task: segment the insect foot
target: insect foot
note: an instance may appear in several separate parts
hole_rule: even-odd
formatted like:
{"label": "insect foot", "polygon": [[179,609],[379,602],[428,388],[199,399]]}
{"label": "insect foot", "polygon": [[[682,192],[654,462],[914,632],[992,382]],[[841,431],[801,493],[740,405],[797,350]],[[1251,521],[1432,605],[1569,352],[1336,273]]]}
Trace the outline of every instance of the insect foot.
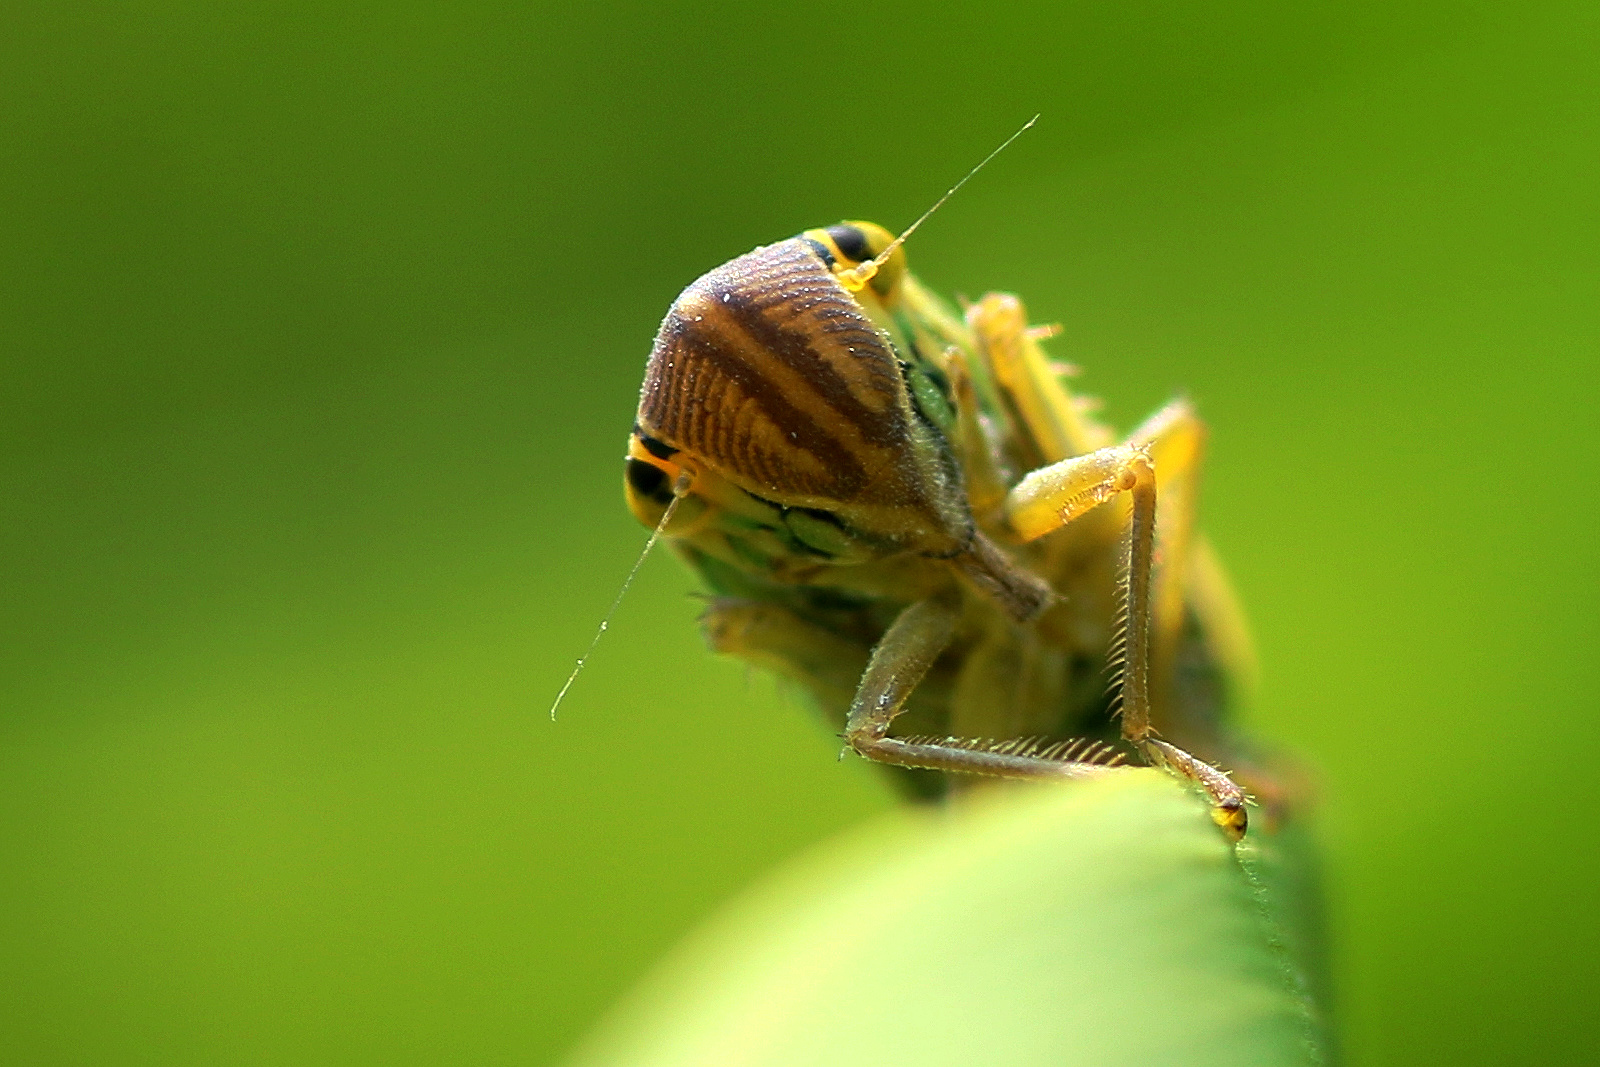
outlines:
{"label": "insect foot", "polygon": [[1138,744],[1149,763],[1198,786],[1210,797],[1212,819],[1232,842],[1237,843],[1245,836],[1248,826],[1245,794],[1226,774],[1166,742],[1149,737]]}

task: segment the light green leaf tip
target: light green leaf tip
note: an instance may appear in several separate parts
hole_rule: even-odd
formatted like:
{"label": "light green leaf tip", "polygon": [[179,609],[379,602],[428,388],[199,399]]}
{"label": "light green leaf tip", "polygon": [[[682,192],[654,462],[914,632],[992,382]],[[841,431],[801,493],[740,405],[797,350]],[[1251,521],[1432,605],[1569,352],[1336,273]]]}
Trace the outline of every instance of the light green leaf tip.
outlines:
{"label": "light green leaf tip", "polygon": [[1305,878],[1290,871],[1273,839],[1244,845],[1237,855],[1210,822],[1204,804],[1159,773],[1143,771],[1063,786],[991,789],[951,809],[897,812],[814,851],[748,896],[683,944],[571,1061],[572,1067],[999,1065],[1300,1065],[1325,1061],[1303,973],[1307,941],[1302,924],[1286,918],[1303,913]]}

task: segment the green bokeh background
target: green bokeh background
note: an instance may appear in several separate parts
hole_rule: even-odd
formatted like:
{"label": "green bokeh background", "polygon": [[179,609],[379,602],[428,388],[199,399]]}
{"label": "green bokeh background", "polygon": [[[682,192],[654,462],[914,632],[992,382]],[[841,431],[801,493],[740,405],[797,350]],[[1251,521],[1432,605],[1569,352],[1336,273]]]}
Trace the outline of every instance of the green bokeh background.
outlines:
{"label": "green bokeh background", "polygon": [[688,578],[666,557],[650,561],[555,726],[544,711],[644,538],[620,506],[620,457],[652,328],[683,283],[748,247],[847,216],[904,224],[1029,114],[1041,122],[916,237],[912,264],[945,292],[1020,291],[1121,425],[1186,390],[1214,427],[1204,517],[1253,615],[1266,670],[1251,725],[1318,767],[1345,1050],[1354,1065],[1587,1063],[1597,1042],[1596,749],[1595,351],[1600,340],[1600,19],[1593,4],[876,5],[536,4],[87,4],[9,9],[0,21],[0,1063],[551,1063],[670,943],[764,869],[893,801],[869,769],[847,760],[790,695],[700,650]]}

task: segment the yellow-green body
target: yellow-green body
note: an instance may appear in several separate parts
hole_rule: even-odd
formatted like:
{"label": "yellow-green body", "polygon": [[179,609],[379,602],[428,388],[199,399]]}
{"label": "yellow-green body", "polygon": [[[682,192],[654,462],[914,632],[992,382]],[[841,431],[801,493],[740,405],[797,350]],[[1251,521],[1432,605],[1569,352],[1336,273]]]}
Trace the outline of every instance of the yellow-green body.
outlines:
{"label": "yellow-green body", "polygon": [[[691,285],[671,310],[651,359],[629,452],[628,500],[639,520],[653,527],[676,500],[662,534],[714,594],[703,623],[711,646],[799,682],[836,727],[859,732],[868,716],[935,751],[995,754],[962,758],[889,756],[886,763],[1028,777],[1050,760],[1083,767],[1114,762],[1106,748],[1050,746],[1070,738],[1112,740],[1125,658],[1137,672],[1148,728],[1134,740],[1147,758],[1206,785],[1205,775],[1172,765],[1176,758],[1236,759],[1223,719],[1249,667],[1248,645],[1233,598],[1191,521],[1203,433],[1186,404],[1172,404],[1121,444],[1068,390],[1015,297],[991,293],[958,315],[916,281],[881,228],[857,222],[811,232],[743,256]],[[1147,486],[1151,517],[1158,485],[1163,506],[1139,564],[1134,482]],[[1147,581],[1134,587],[1136,655],[1126,655],[1130,559]],[[904,780],[921,794],[942,792],[945,778],[919,770]],[[865,677],[877,649],[877,683]]]}

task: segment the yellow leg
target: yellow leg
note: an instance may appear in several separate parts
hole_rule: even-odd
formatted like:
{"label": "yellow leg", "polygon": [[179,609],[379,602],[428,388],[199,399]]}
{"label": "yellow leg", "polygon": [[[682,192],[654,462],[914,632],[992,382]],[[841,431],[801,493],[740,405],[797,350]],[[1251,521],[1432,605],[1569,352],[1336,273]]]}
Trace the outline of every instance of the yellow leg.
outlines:
{"label": "yellow leg", "polygon": [[1011,410],[1009,414],[1025,439],[1033,443],[1035,455],[1028,460],[1046,464],[1092,451],[1112,442],[1110,431],[1086,418],[1038,343],[1040,331],[1029,326],[1024,305],[1013,295],[991,292],[967,309],[966,318],[976,344]]}
{"label": "yellow leg", "polygon": [[1182,440],[1171,433],[1108,447],[1060,461],[1030,473],[1009,494],[1004,512],[1014,533],[1023,540],[1032,540],[1058,529],[1124,492],[1131,500],[1122,595],[1125,616],[1122,630],[1111,654],[1113,664],[1120,668],[1121,733],[1152,763],[1201,786],[1212,799],[1214,820],[1235,840],[1243,836],[1247,823],[1243,793],[1225,774],[1175,746],[1156,737],[1151,718],[1153,584],[1157,491],[1156,467],[1152,454],[1160,445]]}

